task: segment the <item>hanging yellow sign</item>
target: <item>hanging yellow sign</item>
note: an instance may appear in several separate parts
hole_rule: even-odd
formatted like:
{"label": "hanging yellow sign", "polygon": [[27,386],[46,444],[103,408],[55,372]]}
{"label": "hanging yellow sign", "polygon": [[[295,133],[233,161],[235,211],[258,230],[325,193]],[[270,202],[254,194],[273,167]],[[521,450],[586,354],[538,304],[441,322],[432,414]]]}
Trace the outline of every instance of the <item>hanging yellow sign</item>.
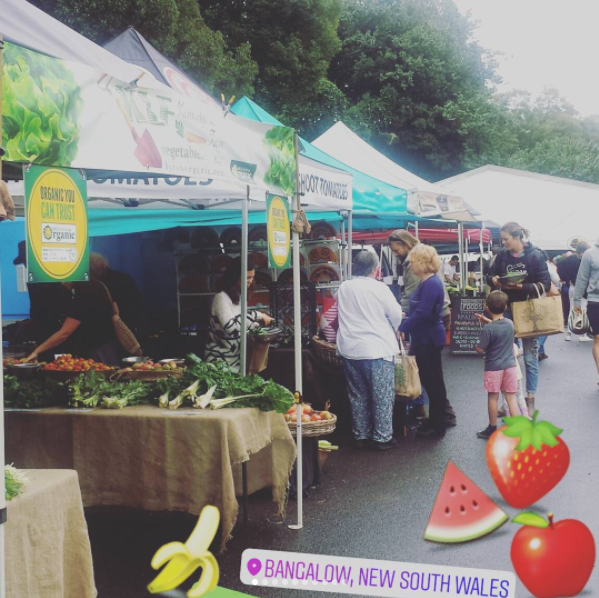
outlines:
{"label": "hanging yellow sign", "polygon": [[286,198],[277,195],[269,194],[267,200],[267,218],[268,240],[269,266],[272,268],[288,268],[290,264],[290,243],[291,239],[289,206]]}
{"label": "hanging yellow sign", "polygon": [[86,182],[85,178],[78,170],[32,166],[24,171],[27,250],[28,282],[69,281],[89,281],[89,251]]}

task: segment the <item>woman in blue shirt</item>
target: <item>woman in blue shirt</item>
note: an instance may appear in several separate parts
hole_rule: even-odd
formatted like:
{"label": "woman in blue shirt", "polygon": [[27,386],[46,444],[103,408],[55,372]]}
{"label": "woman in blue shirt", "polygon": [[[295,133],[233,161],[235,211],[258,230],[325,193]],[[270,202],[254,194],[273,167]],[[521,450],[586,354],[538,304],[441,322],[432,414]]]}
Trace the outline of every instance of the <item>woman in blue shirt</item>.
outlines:
{"label": "woman in blue shirt", "polygon": [[447,399],[447,394],[443,376],[441,353],[445,344],[446,334],[442,319],[444,300],[444,290],[443,283],[436,274],[440,267],[440,259],[435,249],[423,244],[418,244],[410,253],[412,271],[420,278],[419,286],[410,298],[409,317],[403,321],[400,327],[401,332],[410,334],[410,354],[415,356],[419,370],[421,382],[428,394],[430,403],[428,424],[419,429],[418,437],[445,436],[444,412]]}

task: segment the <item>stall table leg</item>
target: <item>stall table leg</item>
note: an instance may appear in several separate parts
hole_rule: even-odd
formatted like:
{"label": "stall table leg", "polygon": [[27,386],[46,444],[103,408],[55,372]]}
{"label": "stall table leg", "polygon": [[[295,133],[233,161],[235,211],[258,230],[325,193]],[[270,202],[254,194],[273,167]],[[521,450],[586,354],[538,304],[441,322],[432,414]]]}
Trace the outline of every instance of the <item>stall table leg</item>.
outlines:
{"label": "stall table leg", "polygon": [[248,490],[247,467],[247,461],[242,462],[242,476],[243,498],[243,516],[244,526],[247,526],[248,520]]}

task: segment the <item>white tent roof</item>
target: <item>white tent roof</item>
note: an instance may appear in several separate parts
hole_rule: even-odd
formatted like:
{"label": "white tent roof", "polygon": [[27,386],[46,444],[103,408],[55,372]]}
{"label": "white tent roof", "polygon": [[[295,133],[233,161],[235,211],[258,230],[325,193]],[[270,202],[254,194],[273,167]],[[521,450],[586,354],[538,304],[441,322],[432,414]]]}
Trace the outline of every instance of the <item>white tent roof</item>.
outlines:
{"label": "white tent roof", "polygon": [[426,180],[405,169],[382,154],[358,136],[342,122],[338,122],[314,141],[313,145],[354,169],[394,186],[404,189],[408,192],[408,210],[418,213],[422,216],[443,217],[443,213],[436,207],[438,198],[445,197],[445,209],[449,204],[451,212],[446,217],[453,220],[475,220],[461,200],[459,195]]}
{"label": "white tent roof", "polygon": [[91,66],[121,81],[128,82],[137,79],[142,71],[146,73],[139,82],[139,86],[165,90],[165,85],[154,78],[151,74],[137,66],[131,65],[24,0],[0,0],[0,31],[5,41],[57,58],[73,61]]}
{"label": "white tent roof", "polygon": [[594,240],[599,236],[599,185],[491,165],[487,165],[437,183],[442,187],[447,187],[461,194],[465,201],[474,203],[484,216],[502,224],[509,221],[515,221],[531,231],[532,241],[541,248],[548,250],[565,250],[571,238]]}

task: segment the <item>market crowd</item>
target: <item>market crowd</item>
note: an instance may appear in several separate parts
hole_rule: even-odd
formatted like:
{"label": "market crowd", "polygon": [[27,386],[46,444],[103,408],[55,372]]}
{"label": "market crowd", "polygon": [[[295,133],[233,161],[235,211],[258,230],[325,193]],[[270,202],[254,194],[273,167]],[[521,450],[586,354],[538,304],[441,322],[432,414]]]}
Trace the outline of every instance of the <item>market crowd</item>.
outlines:
{"label": "market crowd", "polygon": [[[399,294],[381,280],[379,258],[375,252],[364,249],[354,257],[352,279],[342,283],[337,294],[338,310],[337,346],[346,376],[355,448],[362,449],[389,450],[397,447],[400,430],[394,430],[394,410],[406,408],[397,391],[396,368],[405,366],[405,351],[417,363],[422,395],[409,403],[411,414],[418,418],[417,438],[443,438],[447,428],[458,424],[444,383],[442,356],[450,323],[450,301],[445,287],[460,281],[455,268],[459,260],[455,255],[443,266],[435,248],[422,243],[407,230],[398,229],[389,236],[387,246],[398,263]],[[574,333],[582,342],[593,341],[593,356],[599,374],[599,239],[593,246],[581,241],[574,251],[551,258],[532,243],[530,232],[515,222],[507,222],[500,230],[502,248],[496,253],[484,271],[487,288],[485,311],[477,316],[481,323],[481,334],[476,350],[485,357],[481,373],[482,385],[487,393],[489,425],[476,435],[486,441],[497,428],[498,418],[506,415],[532,417],[537,409],[536,398],[539,381],[539,362],[548,358],[545,348],[546,335],[565,332],[565,340],[570,341]],[[525,334],[517,334],[522,312],[528,302],[543,301],[553,319],[551,329]],[[424,398],[427,394],[429,405],[428,418],[424,411]],[[523,372],[517,359],[521,354],[524,362]]]}

